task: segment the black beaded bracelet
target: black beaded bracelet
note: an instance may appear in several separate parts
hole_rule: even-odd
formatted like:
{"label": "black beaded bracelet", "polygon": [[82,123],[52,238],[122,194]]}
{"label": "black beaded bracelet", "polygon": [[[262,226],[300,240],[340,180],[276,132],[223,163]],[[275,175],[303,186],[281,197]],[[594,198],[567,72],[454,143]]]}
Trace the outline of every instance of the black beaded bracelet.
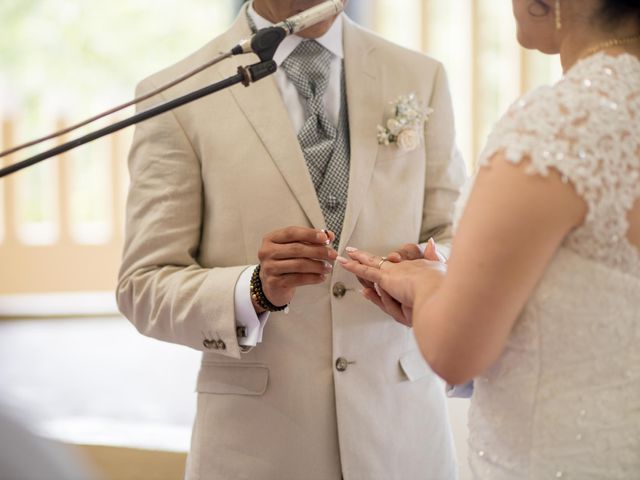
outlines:
{"label": "black beaded bracelet", "polygon": [[258,265],[253,272],[250,282],[250,290],[251,298],[262,308],[270,312],[276,312],[288,310],[288,304],[281,306],[277,306],[271,303],[266,297],[263,290],[260,275],[260,265]]}

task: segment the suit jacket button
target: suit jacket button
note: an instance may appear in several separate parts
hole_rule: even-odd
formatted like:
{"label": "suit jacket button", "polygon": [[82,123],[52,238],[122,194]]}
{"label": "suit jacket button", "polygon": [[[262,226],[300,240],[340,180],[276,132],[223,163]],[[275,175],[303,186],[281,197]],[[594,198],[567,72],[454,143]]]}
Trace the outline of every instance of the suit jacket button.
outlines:
{"label": "suit jacket button", "polygon": [[332,293],[334,297],[339,299],[345,296],[347,290],[345,286],[342,282],[338,282],[334,284],[332,289]]}
{"label": "suit jacket button", "polygon": [[226,350],[226,345],[224,341],[220,340],[218,340],[217,343],[217,348],[219,348],[221,350]]}
{"label": "suit jacket button", "polygon": [[335,365],[337,370],[340,372],[343,372],[347,370],[349,362],[345,358],[341,357],[340,356],[336,361]]}
{"label": "suit jacket button", "polygon": [[208,349],[218,349],[218,346],[216,341],[214,340],[207,339],[203,340],[203,346]]}

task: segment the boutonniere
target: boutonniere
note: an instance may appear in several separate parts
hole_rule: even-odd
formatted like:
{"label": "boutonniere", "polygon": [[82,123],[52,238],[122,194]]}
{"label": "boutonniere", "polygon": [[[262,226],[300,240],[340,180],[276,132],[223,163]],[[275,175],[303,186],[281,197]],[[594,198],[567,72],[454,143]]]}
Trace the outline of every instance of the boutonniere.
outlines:
{"label": "boutonniere", "polygon": [[423,138],[424,126],[433,110],[428,107],[424,107],[415,94],[413,93],[407,95],[401,96],[394,102],[390,102],[393,105],[391,117],[386,121],[386,126],[378,125],[377,130],[377,138],[380,145],[388,146],[394,143],[401,150],[407,152],[416,149],[420,144]]}

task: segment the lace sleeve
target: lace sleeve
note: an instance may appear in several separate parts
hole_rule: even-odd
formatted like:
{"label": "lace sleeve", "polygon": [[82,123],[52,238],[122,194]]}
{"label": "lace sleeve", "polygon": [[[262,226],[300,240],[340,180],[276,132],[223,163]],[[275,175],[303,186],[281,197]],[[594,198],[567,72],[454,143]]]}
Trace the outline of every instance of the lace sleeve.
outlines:
{"label": "lace sleeve", "polygon": [[565,182],[571,182],[577,193],[586,201],[588,212],[584,226],[569,239],[581,253],[604,248],[601,260],[620,265],[633,259],[638,268],[637,250],[625,241],[628,228],[627,214],[640,194],[640,62],[630,55],[612,56],[599,54],[579,62],[557,85],[538,89],[514,103],[497,125],[479,159],[479,167],[486,166],[496,153],[502,152],[508,161],[518,163],[526,158],[531,161],[527,172],[546,176],[551,168],[556,169]]}

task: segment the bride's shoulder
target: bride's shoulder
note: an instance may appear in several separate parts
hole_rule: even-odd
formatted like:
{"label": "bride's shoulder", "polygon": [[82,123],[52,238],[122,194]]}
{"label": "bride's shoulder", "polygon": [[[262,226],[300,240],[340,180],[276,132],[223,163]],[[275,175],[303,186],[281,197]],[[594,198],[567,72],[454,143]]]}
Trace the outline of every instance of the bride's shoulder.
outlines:
{"label": "bride's shoulder", "polygon": [[507,159],[517,162],[526,157],[533,159],[541,171],[572,156],[577,162],[588,154],[599,156],[603,143],[598,139],[609,138],[638,138],[638,127],[640,116],[640,60],[630,55],[612,56],[604,54],[596,54],[579,62],[572,68],[555,85],[539,87],[515,101],[495,127],[480,158],[480,163],[487,163],[497,151],[505,152]]}
{"label": "bride's shoulder", "polygon": [[[522,122],[529,124],[537,117],[536,123],[553,124],[566,123],[571,120],[581,119],[585,121],[592,121],[617,119],[621,120],[626,112],[640,113],[640,59],[628,54],[613,56],[602,52],[579,61],[554,85],[540,87],[528,93],[513,103],[504,117],[505,123]],[[616,122],[609,123],[609,127],[615,127]]]}
{"label": "bride's shoulder", "polygon": [[[626,102],[626,106],[640,108],[640,60],[628,54],[613,56],[601,53],[579,61],[554,85],[539,87],[521,97],[511,105],[504,117],[508,121],[518,120],[527,121],[533,117],[543,114],[542,120],[549,122],[563,122],[572,116],[584,116],[584,112],[589,112],[589,117],[606,116],[607,112],[623,107],[622,102]],[[635,98],[636,106],[627,102],[628,98]],[[544,115],[545,110],[554,115]]]}
{"label": "bride's shoulder", "polygon": [[591,121],[607,120],[610,127],[616,128],[616,120],[623,120],[626,112],[636,111],[640,110],[640,60],[631,54],[612,55],[602,52],[578,61],[552,88],[549,100],[555,102],[565,115],[577,115]]}

